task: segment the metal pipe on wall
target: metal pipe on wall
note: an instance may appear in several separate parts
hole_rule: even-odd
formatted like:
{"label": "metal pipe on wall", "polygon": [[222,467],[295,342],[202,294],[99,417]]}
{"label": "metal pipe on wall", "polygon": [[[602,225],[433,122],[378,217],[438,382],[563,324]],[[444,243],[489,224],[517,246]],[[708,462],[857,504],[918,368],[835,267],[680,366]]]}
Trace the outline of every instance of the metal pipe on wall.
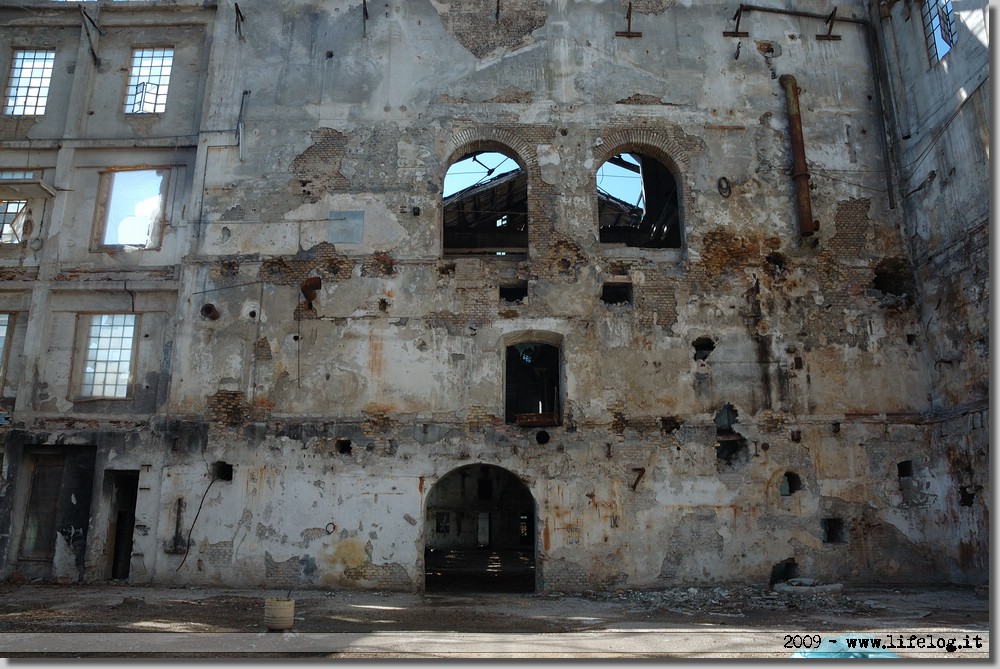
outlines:
{"label": "metal pipe on wall", "polygon": [[810,236],[819,229],[818,221],[813,220],[812,215],[808,181],[810,177],[806,162],[797,89],[797,82],[793,76],[786,74],[779,77],[779,83],[785,89],[788,118],[788,125],[793,159],[792,174],[798,213],[800,236]]}

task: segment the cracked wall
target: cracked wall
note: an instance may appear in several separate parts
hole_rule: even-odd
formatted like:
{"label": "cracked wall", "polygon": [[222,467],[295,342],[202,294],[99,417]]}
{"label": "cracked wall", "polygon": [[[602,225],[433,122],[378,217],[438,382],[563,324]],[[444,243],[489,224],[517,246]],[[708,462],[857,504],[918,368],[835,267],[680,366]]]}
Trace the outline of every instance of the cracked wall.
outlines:
{"label": "cracked wall", "polygon": [[[921,191],[892,182],[900,167],[881,148],[883,111],[864,27],[837,22],[841,42],[817,41],[822,20],[749,12],[742,25],[750,37],[732,38],[732,8],[721,3],[633,2],[632,37],[624,36],[626,1],[571,3],[507,0],[474,3],[419,0],[371,5],[366,19],[358,2],[275,4],[253,8],[234,32],[232,7],[180,2],[177,9],[106,8],[106,20],[146,35],[168,17],[202,25],[172,35],[185,48],[177,66],[204,73],[178,89],[178,110],[140,129],[111,117],[80,121],[52,135],[85,129],[89,141],[65,149],[49,138],[38,164],[62,186],[42,221],[43,253],[1,248],[0,308],[25,315],[13,340],[30,342],[12,367],[15,420],[31,445],[98,442],[97,469],[139,471],[132,582],[294,588],[423,590],[431,491],[453,471],[470,464],[497,466],[522,481],[534,501],[533,542],[538,589],[571,591],[767,579],[790,558],[803,576],[850,582],[983,581],[988,563],[985,265],[978,262],[984,230],[932,213],[974,208],[975,194],[943,165]],[[503,256],[447,257],[442,246],[442,181],[452,162],[478,151],[501,151],[521,165],[527,178],[528,252]],[[654,157],[676,176],[683,233],[680,249],[651,249],[599,242],[595,171],[609,158],[630,151]],[[173,165],[177,175],[165,245],[153,252],[94,253],[88,248],[99,172],[124,155],[133,162]],[[128,402],[68,400],[76,357],[72,321],[78,309],[144,312],[135,392]],[[506,422],[506,347],[533,341],[559,346],[557,424],[540,428]],[[798,80],[816,235],[798,236],[785,102],[778,73]],[[111,537],[106,496],[96,496],[85,559],[90,575],[104,574]],[[49,117],[30,129],[4,118],[0,168],[28,159],[15,143],[48,131]],[[78,62],[80,91],[111,93],[109,69]],[[15,529],[27,495],[24,481],[0,500],[0,519]],[[39,35],[71,33],[68,14],[31,19]],[[608,283],[628,284],[631,301],[611,305],[600,297]],[[8,576],[18,568],[14,544],[2,543]],[[119,35],[107,37],[109,63],[126,43]],[[135,434],[123,443],[95,438],[100,432]],[[898,30],[898,3],[879,31]],[[524,289],[518,300],[503,299],[502,285]],[[889,141],[901,122],[889,104]],[[231,480],[218,479],[217,462],[231,466]],[[841,10],[868,19],[862,2]],[[784,495],[791,472],[800,487]],[[109,147],[97,129],[120,138]],[[923,155],[903,144],[907,161]],[[719,425],[724,406],[736,419]],[[77,81],[62,67],[56,80]]]}

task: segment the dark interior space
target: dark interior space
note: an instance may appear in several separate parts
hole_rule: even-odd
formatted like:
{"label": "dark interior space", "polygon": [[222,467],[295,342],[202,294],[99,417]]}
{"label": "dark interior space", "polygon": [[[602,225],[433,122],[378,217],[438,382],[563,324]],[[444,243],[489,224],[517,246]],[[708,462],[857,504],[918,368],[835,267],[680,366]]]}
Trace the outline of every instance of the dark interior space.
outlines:
{"label": "dark interior space", "polygon": [[535,588],[535,506],[533,497],[527,487],[517,476],[499,467],[477,464],[455,469],[436,483],[429,493],[425,521],[425,592],[533,592]]}

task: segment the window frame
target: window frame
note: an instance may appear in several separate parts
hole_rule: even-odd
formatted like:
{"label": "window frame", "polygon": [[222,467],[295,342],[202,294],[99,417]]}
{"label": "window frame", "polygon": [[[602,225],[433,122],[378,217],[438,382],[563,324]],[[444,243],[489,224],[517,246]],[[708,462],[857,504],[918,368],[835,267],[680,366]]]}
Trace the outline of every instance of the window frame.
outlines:
{"label": "window frame", "polygon": [[[99,178],[94,215],[94,220],[91,243],[91,250],[95,252],[124,249],[137,250],[157,250],[161,248],[164,231],[168,223],[168,214],[172,197],[173,178],[175,167],[162,165],[154,166],[146,165],[124,167],[120,166],[104,168],[99,171]],[[122,243],[110,243],[106,242],[109,217],[112,212],[112,198],[114,194],[114,183],[116,175],[127,172],[155,172],[162,173],[160,210],[149,231],[148,239],[145,245]]]}
{"label": "window frame", "polygon": [[[11,247],[25,244],[24,231],[24,223],[31,213],[29,198],[17,199],[0,197],[0,247]],[[21,206],[15,213],[10,212],[9,205],[20,202]],[[8,239],[7,233],[8,229],[17,231],[14,239]],[[15,228],[15,224],[20,220],[20,226]]]}
{"label": "window frame", "polygon": [[[173,68],[175,50],[173,45],[155,45],[151,46],[133,46],[130,55],[122,108],[125,116],[142,116],[165,114]],[[153,52],[149,57],[153,61],[156,51],[170,51],[170,62],[166,72],[165,92],[161,93],[157,90],[153,95],[153,109],[148,111],[141,108],[145,103],[145,88],[139,111],[135,108],[138,97],[138,86],[152,83],[158,87],[164,84],[161,80],[162,75],[158,76],[156,82],[150,81],[151,77],[143,78],[141,71],[143,67],[158,67],[151,64],[144,64],[137,60],[143,52]]]}
{"label": "window frame", "polygon": [[[951,51],[954,47],[956,38],[954,8],[952,0],[923,0],[921,8],[921,20],[930,63],[932,67],[943,60]],[[947,45],[947,50],[941,54],[939,47],[939,42]]]}
{"label": "window frame", "polygon": [[[70,395],[71,401],[129,401],[134,400],[135,381],[137,374],[139,332],[141,325],[141,314],[136,312],[120,311],[108,311],[106,312],[80,312],[76,313],[75,344],[74,348],[75,358],[73,365],[73,378]],[[85,394],[84,390],[87,364],[91,361],[89,354],[95,319],[106,316],[123,316],[134,316],[132,327],[133,329],[129,356],[128,379],[126,383],[125,396],[100,394]],[[101,387],[106,387],[107,383],[101,383]],[[106,327],[114,327],[113,324]]]}
{"label": "window frame", "polygon": [[[11,61],[6,81],[4,101],[4,115],[15,117],[39,117],[45,115],[54,69],[56,49],[48,47],[34,47],[32,48],[15,48],[11,50]],[[47,64],[41,66],[45,74],[40,78],[45,82],[43,86],[36,87],[41,91],[36,95],[32,96],[12,94],[15,90],[32,90],[31,86],[19,86],[15,89],[15,76],[19,82],[23,78],[24,74],[17,74],[18,57],[25,54],[47,54]],[[30,112],[27,111],[28,107],[27,100],[35,99]],[[41,110],[38,104],[38,99],[42,99]],[[15,111],[20,107],[23,111],[19,112]],[[29,83],[33,77],[28,77]]]}

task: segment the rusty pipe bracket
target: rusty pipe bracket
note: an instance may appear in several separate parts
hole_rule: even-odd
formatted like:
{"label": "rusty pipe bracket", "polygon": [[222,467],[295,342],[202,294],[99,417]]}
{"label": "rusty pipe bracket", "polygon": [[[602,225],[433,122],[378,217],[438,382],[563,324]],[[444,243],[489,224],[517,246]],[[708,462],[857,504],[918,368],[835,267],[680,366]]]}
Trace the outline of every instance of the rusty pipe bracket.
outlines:
{"label": "rusty pipe bracket", "polygon": [[833,35],[832,32],[837,12],[837,7],[834,8],[828,17],[825,22],[828,26],[828,30],[827,33],[822,35],[818,34],[816,36],[816,40],[833,41],[839,41],[842,39],[840,35]]}
{"label": "rusty pipe bracket", "polygon": [[627,31],[616,31],[615,35],[620,37],[633,38],[642,37],[642,32],[632,32],[632,4],[630,1],[629,3],[626,15],[627,23]]}
{"label": "rusty pipe bracket", "polygon": [[740,32],[740,23],[742,16],[743,6],[741,4],[733,18],[736,22],[735,31],[724,31],[723,35],[727,37],[749,37],[749,33],[744,31]]}

